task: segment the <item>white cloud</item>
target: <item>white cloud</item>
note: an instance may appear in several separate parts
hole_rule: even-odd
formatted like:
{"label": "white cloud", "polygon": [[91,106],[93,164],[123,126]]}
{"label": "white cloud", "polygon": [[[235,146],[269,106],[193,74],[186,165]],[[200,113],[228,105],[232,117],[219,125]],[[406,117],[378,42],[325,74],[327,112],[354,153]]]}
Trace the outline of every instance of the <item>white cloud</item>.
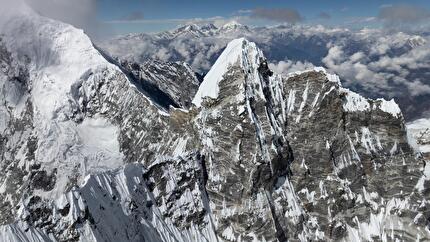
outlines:
{"label": "white cloud", "polygon": [[13,14],[21,13],[25,13],[33,11],[43,16],[71,24],[74,26],[85,30],[91,37],[96,38],[103,37],[110,33],[109,26],[98,21],[97,18],[97,0],[72,0],[74,1],[66,0],[0,0],[0,24],[5,22],[7,18]]}
{"label": "white cloud", "polygon": [[38,12],[42,15],[51,18],[56,19],[73,25],[76,27],[84,29],[91,37],[96,38],[102,38],[111,33],[111,30],[108,25],[104,24],[97,19],[98,4],[97,0],[72,0],[74,1],[66,0],[25,0],[34,10]]}
{"label": "white cloud", "polygon": [[357,52],[349,56],[343,50],[342,46],[335,45],[330,48],[326,57],[323,58],[322,62],[332,71],[339,75],[343,79],[348,83],[345,84],[350,85],[355,83],[359,83],[362,86],[367,89],[387,89],[387,76],[383,74],[375,72],[368,68],[365,61],[361,62],[359,61],[364,59],[364,54],[361,52]]}
{"label": "white cloud", "polygon": [[412,82],[407,82],[406,84],[408,88],[409,91],[411,92],[412,96],[418,96],[430,93],[430,86],[422,83],[421,81],[417,80],[416,80]]}
{"label": "white cloud", "polygon": [[[414,46],[413,40],[417,40],[417,36],[411,36],[401,33],[387,36],[383,36],[376,38],[372,44],[368,55],[361,51],[351,54],[346,54],[343,47],[339,45],[331,46],[327,55],[323,59],[323,63],[331,70],[337,73],[349,84],[358,84],[369,90],[376,91],[382,93],[394,95],[406,91],[398,87],[394,89],[393,84],[398,85],[403,85],[409,92],[411,96],[430,95],[430,87],[426,84],[419,80],[411,80],[411,76],[415,70],[424,69],[430,70],[430,47],[428,43],[420,41],[421,46]],[[410,50],[402,50],[404,54],[393,54],[395,48],[408,49]],[[385,54],[389,51],[392,51],[391,55]]]}
{"label": "white cloud", "polygon": [[10,17],[11,16],[19,13],[24,11],[28,11],[27,7],[24,1],[20,0],[12,0],[14,1],[8,0],[0,0],[0,32]]}
{"label": "white cloud", "polygon": [[308,70],[314,68],[314,65],[311,63],[306,61],[304,62],[298,61],[294,62],[290,60],[286,60],[288,61],[280,61],[276,63],[271,63],[269,64],[269,68],[273,70],[276,73],[282,74],[294,72],[299,71]]}

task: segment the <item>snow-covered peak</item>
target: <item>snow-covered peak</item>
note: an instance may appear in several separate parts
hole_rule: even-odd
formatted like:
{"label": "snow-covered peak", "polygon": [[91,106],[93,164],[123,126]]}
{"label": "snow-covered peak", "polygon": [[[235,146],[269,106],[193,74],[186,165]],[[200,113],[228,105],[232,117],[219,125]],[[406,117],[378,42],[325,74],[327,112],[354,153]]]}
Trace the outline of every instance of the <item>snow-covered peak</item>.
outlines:
{"label": "snow-covered peak", "polygon": [[191,24],[189,25],[184,26],[178,29],[181,29],[179,30],[190,31],[199,31],[200,29],[201,28],[197,25],[195,24]]}
{"label": "snow-covered peak", "polygon": [[425,45],[427,43],[426,39],[420,36],[416,35],[408,39],[407,44],[408,42],[409,46],[413,48]]}
{"label": "snow-covered peak", "polygon": [[346,88],[341,88],[340,92],[345,94],[345,101],[343,107],[346,112],[357,112],[359,111],[364,112],[374,110],[379,110],[389,114],[394,117],[398,118],[402,117],[402,113],[397,103],[392,99],[388,101],[382,98],[376,100],[372,100],[364,97],[359,94],[352,91]]}
{"label": "snow-covered peak", "polygon": [[221,27],[223,28],[235,28],[244,26],[236,21],[232,21],[230,22],[229,22],[226,24]]}
{"label": "snow-covered peak", "polygon": [[378,109],[382,111],[390,114],[396,118],[401,118],[402,114],[401,110],[396,102],[392,99],[388,101],[382,98],[380,98],[371,102],[371,100],[362,96],[361,95],[350,90],[346,88],[343,88],[339,77],[335,74],[330,74],[325,68],[321,67],[315,67],[313,71],[324,72],[330,82],[334,82],[338,84],[341,92],[345,94],[346,101],[343,106],[344,110],[348,112],[362,111],[366,111]]}
{"label": "snow-covered peak", "polygon": [[178,28],[172,31],[170,31],[168,36],[171,38],[175,38],[179,36],[183,36],[198,37],[205,35],[204,34],[201,30],[199,26],[195,24],[191,24],[189,25],[185,25]]}
{"label": "snow-covered peak", "polygon": [[212,67],[205,77],[198,90],[193,100],[193,104],[194,104],[198,107],[200,107],[204,97],[209,97],[215,99],[218,97],[219,91],[219,83],[223,78],[224,74],[228,71],[228,69],[231,65],[238,64],[246,70],[251,69],[257,70],[261,60],[265,58],[261,50],[257,48],[256,43],[250,42],[244,38],[240,38],[234,40],[230,42]]}
{"label": "snow-covered peak", "polygon": [[80,81],[81,77],[90,70],[100,67],[105,67],[116,68],[104,59],[104,58],[94,47],[89,37],[81,30],[70,25],[33,14],[26,14],[11,18],[3,29],[3,40],[9,51],[16,54],[17,59],[29,59],[33,83],[33,92],[36,115],[40,115],[49,120],[53,117],[58,115],[58,111],[68,103],[67,97],[73,85]]}
{"label": "snow-covered peak", "polygon": [[214,25],[210,23],[209,24],[205,24],[201,26],[200,25],[200,30],[205,32],[209,32],[212,31],[217,30],[217,27]]}
{"label": "snow-covered peak", "polygon": [[[11,54],[13,59],[25,67],[28,72],[28,78],[24,79],[29,88],[28,99],[32,104],[32,120],[34,128],[33,135],[38,138],[37,149],[34,155],[34,162],[40,164],[48,173],[57,168],[59,172],[54,188],[47,193],[40,195],[56,197],[61,194],[72,176],[76,175],[75,167],[82,161],[88,162],[88,166],[80,165],[83,169],[79,171],[81,176],[107,168],[115,168],[123,164],[122,157],[117,140],[118,129],[102,117],[94,117],[94,119],[86,119],[80,124],[76,123],[72,118],[82,100],[78,95],[81,85],[104,72],[114,75],[121,75],[120,69],[106,60],[93,45],[89,37],[81,30],[70,25],[41,16],[34,12],[29,11],[10,16],[7,20],[7,24],[1,30],[2,42]],[[27,98],[21,98],[23,107]],[[92,142],[88,137],[93,137]]]}
{"label": "snow-covered peak", "polygon": [[225,32],[237,30],[248,30],[248,27],[239,23],[236,21],[231,21],[221,27],[220,30]]}

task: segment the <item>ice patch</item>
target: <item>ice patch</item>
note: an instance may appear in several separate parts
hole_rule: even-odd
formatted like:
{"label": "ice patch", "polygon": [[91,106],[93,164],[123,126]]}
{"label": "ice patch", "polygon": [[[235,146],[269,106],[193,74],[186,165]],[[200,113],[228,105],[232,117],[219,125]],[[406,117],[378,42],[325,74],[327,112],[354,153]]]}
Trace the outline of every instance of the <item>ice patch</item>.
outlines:
{"label": "ice patch", "polygon": [[98,117],[96,118],[88,118],[83,121],[78,127],[78,132],[80,137],[84,144],[88,149],[92,149],[96,150],[97,149],[111,151],[119,150],[119,144],[116,138],[119,130],[114,126],[109,123],[103,118]]}
{"label": "ice patch", "polygon": [[99,117],[91,118],[86,119],[77,127],[78,135],[82,144],[82,151],[85,157],[84,165],[86,173],[93,170],[108,169],[116,168],[122,165],[123,156],[120,152],[120,147],[118,139],[119,129],[111,124],[106,119]]}
{"label": "ice patch", "polygon": [[370,109],[370,105],[367,99],[356,93],[350,91],[350,90],[342,88],[341,91],[346,94],[345,99],[346,97],[346,102],[344,102],[343,107],[344,110],[348,112],[365,111],[371,110]]}
{"label": "ice patch", "polygon": [[388,101],[384,99],[380,98],[376,100],[380,102],[378,106],[374,106],[374,109],[378,108],[383,111],[390,114],[394,117],[398,118],[401,117],[401,111],[397,103],[392,99],[389,101]]}

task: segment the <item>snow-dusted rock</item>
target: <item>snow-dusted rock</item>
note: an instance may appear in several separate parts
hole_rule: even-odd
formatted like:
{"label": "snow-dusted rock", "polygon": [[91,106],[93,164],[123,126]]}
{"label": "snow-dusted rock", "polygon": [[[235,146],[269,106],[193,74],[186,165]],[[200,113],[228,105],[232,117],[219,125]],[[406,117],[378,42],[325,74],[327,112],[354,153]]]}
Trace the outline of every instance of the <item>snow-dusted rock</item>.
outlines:
{"label": "snow-dusted rock", "polygon": [[195,94],[200,84],[200,80],[196,73],[193,72],[188,64],[176,62],[177,63],[164,63],[157,61],[149,61],[142,64],[132,63],[122,60],[120,64],[125,72],[129,72],[135,83],[137,85],[141,88],[141,91],[157,99],[155,100],[166,108],[173,105],[173,107],[187,109],[191,107],[192,98]]}
{"label": "snow-dusted rock", "polygon": [[422,118],[424,119],[419,119],[414,121],[407,124],[407,129],[408,133],[411,137],[412,141],[416,146],[413,148],[417,148],[417,151],[427,154],[429,154],[430,152],[430,119],[428,119]]}
{"label": "snow-dusted rock", "polygon": [[[243,38],[232,41],[206,76],[195,96],[197,79],[188,66],[162,63],[148,63],[132,69],[129,64],[117,65],[99,52],[83,32],[68,25],[44,18],[32,12],[10,19],[10,26],[3,31],[0,43],[0,223],[0,239],[8,241],[277,241],[344,240],[428,240],[429,194],[428,164],[421,158],[416,156],[408,143],[403,116],[394,101],[366,99],[342,87],[338,77],[320,68],[284,76],[272,73],[261,50],[253,43]],[[165,95],[180,108],[170,107],[142,85],[145,80],[156,88],[156,95]],[[191,88],[185,92],[173,79],[179,75]],[[187,31],[194,34],[198,29],[191,27]],[[192,99],[195,106],[186,110]]]}

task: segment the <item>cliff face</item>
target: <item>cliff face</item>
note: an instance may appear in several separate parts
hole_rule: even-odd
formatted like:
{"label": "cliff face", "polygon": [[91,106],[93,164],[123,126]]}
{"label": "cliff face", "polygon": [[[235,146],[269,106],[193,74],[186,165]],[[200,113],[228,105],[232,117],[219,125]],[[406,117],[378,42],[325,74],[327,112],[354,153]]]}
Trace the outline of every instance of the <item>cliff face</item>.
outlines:
{"label": "cliff face", "polygon": [[[402,240],[430,239],[428,230],[430,169],[425,160],[414,154],[407,141],[403,116],[394,101],[370,100],[341,87],[338,78],[321,68],[285,76],[274,74],[268,67],[265,57],[255,44],[244,39],[237,39],[230,43],[197,89],[198,80],[186,65],[167,63],[147,63],[136,67],[126,62],[119,66],[105,59],[82,32],[66,25],[34,15],[31,19],[12,20],[32,42],[13,42],[13,32],[5,32],[0,45],[0,116],[1,164],[0,175],[0,238],[5,241],[216,241]],[[160,97],[168,97],[168,103],[160,102]]]}
{"label": "cliff face", "polygon": [[[209,178],[207,187],[215,216],[220,223],[218,229],[227,234],[223,239],[243,237],[276,240],[294,239],[309,240],[347,239],[402,238],[412,241],[419,233],[421,238],[425,237],[425,215],[428,211],[425,198],[428,193],[425,175],[421,177],[425,162],[415,158],[407,142],[405,127],[402,115],[397,105],[392,101],[366,99],[341,87],[337,77],[326,73],[322,69],[292,74],[286,77],[273,75],[265,68],[266,64],[260,51],[255,51],[255,45],[241,39],[243,51],[238,55],[238,62],[230,67],[218,82],[219,92],[214,99],[209,98],[202,108],[204,115],[201,130],[207,130],[209,157]],[[418,226],[396,234],[397,230],[412,223]],[[206,78],[200,88],[205,88]]]}
{"label": "cliff face", "polygon": [[165,63],[158,61],[148,61],[142,64],[125,61],[121,61],[119,64],[124,72],[129,74],[129,78],[133,80],[140,89],[148,95],[156,98],[156,102],[162,104],[166,109],[170,106],[188,109],[191,107],[191,102],[199,86],[200,82],[196,74],[191,69],[189,65],[185,63],[175,62],[171,63],[169,62]]}

